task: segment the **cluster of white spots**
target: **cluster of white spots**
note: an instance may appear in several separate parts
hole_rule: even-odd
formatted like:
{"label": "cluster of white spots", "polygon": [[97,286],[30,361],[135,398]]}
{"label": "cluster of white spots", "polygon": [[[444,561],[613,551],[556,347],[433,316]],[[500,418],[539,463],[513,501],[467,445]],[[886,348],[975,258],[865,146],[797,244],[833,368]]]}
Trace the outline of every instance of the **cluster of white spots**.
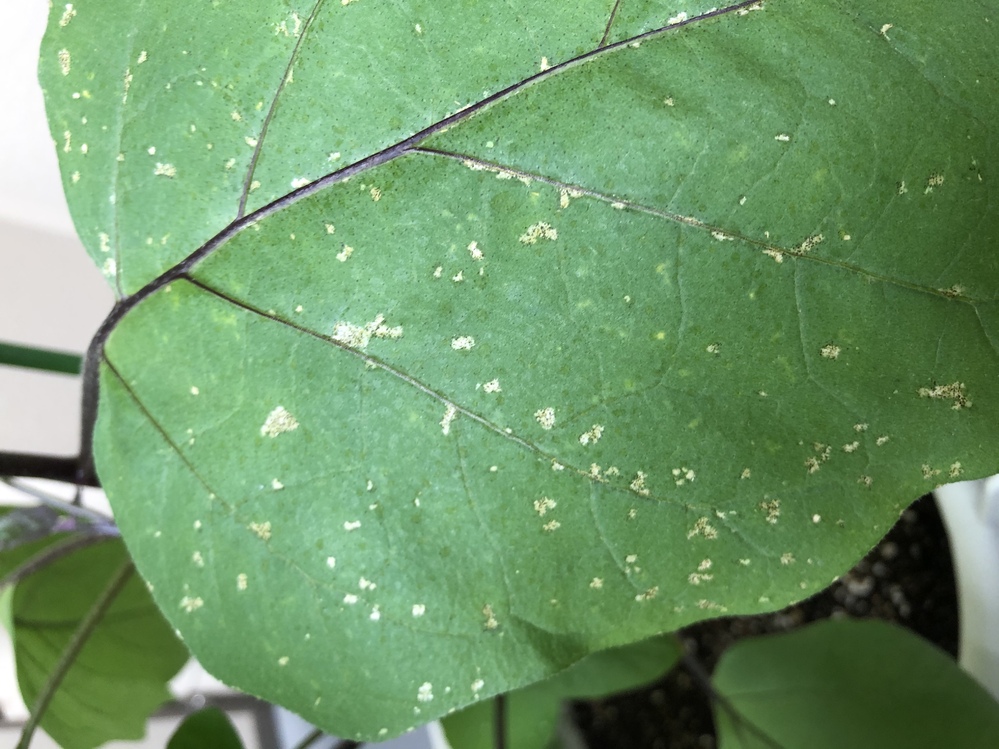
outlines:
{"label": "cluster of white spots", "polygon": [[740,479],[749,479],[751,476],[751,469],[747,467],[743,469],[740,475]]}
{"label": "cluster of white spots", "polygon": [[698,519],[687,535],[688,540],[698,536],[702,536],[707,539],[712,540],[717,539],[718,535],[717,530],[709,523],[709,518],[705,516]]}
{"label": "cluster of white spots", "polygon": [[555,409],[552,407],[546,407],[536,411],[534,414],[535,419],[541,427],[543,429],[547,431],[552,429],[555,425],[556,419]]}
{"label": "cluster of white spots", "polygon": [[553,471],[558,472],[564,471],[565,466],[553,458],[551,465]]}
{"label": "cluster of white spots", "polygon": [[847,444],[842,445],[842,450],[847,453],[853,453],[858,449],[860,445],[860,441],[854,441]]}
{"label": "cluster of white spots", "polygon": [[375,187],[371,187],[369,194],[372,200],[376,202],[380,200],[382,196],[382,192],[379,188]]}
{"label": "cluster of white spots", "polygon": [[812,519],[812,523],[817,524],[821,522],[821,515],[817,514],[813,514]]}
{"label": "cluster of white spots", "polygon": [[543,525],[543,530],[548,533],[552,533],[561,527],[561,523],[556,520],[551,520]]}
{"label": "cluster of white spots", "polygon": [[906,194],[908,191],[905,180],[902,180],[896,183],[896,193],[900,196]]}
{"label": "cluster of white spots", "polygon": [[249,528],[251,530],[260,538],[265,541],[270,539],[272,534],[271,524],[268,520],[262,523],[254,522],[250,523]]}
{"label": "cluster of white spots", "polygon": [[543,56],[541,60],[539,68],[541,72],[548,71],[551,67],[548,58]]}
{"label": "cluster of white spots", "polygon": [[495,616],[494,611],[491,604],[485,604],[481,610],[482,614],[485,618],[484,628],[488,630],[495,630],[499,625],[498,621]]}
{"label": "cluster of white spots", "polygon": [[966,291],[965,287],[959,284],[955,284],[948,288],[940,290],[943,295],[953,298],[962,296]]}
{"label": "cluster of white spots", "polygon": [[473,241],[468,245],[467,249],[470,255],[474,260],[481,261],[484,257],[483,253],[479,247],[477,241]]}
{"label": "cluster of white spots", "polygon": [[809,474],[814,474],[820,469],[822,464],[828,461],[832,453],[832,447],[821,443],[813,443],[813,449],[817,455],[811,456],[804,461],[806,467]]}
{"label": "cluster of white spots", "polygon": [[450,432],[451,425],[456,417],[458,412],[454,404],[449,403],[442,419],[440,423],[443,435],[447,436]]}
{"label": "cluster of white spots", "polygon": [[656,597],[659,591],[659,586],[654,586],[641,593],[637,594],[635,597],[635,602],[645,602],[651,600]]}
{"label": "cluster of white spots", "polygon": [[348,593],[344,595],[343,602],[348,605],[353,605],[357,603],[358,597],[354,594]]}
{"label": "cluster of white spots", "polygon": [[421,24],[417,23],[416,25],[415,23],[414,29],[418,35],[422,35],[423,33],[423,29]]}
{"label": "cluster of white spots", "polygon": [[459,336],[453,338],[451,341],[451,348],[456,351],[463,351],[471,350],[475,345],[475,339],[471,336]]}
{"label": "cluster of white spots", "polygon": [[638,512],[636,508],[630,508],[627,514],[627,518],[630,520],[634,520],[637,516]]}
{"label": "cluster of white spots", "polygon": [[671,107],[675,106],[675,102],[673,97],[671,96],[664,99],[663,102],[666,106]]}
{"label": "cluster of white spots", "polygon": [[599,424],[595,424],[588,430],[579,436],[579,443],[584,446],[591,444],[596,444],[600,439],[604,430],[604,426]]}
{"label": "cluster of white spots", "polygon": [[548,511],[553,509],[557,506],[557,502],[546,496],[534,501],[533,506],[538,515],[543,517]]}
{"label": "cluster of white spots", "polygon": [[336,259],[340,262],[346,262],[350,258],[354,251],[354,248],[346,244],[342,244],[342,251],[336,254]]}
{"label": "cluster of white spots", "polygon": [[879,32],[883,37],[890,40],[887,33],[894,25],[890,23],[887,23],[882,25]]}
{"label": "cluster of white spots", "polygon": [[711,231],[711,236],[715,239],[719,241],[734,241],[734,237],[730,235],[718,230]]}
{"label": "cluster of white spots", "polygon": [[672,25],[676,24],[681,23],[688,20],[688,14],[685,12],[681,12],[674,16],[668,19],[667,25]]}
{"label": "cluster of white spots", "polygon": [[707,572],[712,566],[712,559],[704,559],[698,564],[697,572],[691,573],[688,577],[688,582],[693,585],[699,585],[703,582],[707,582],[712,580],[714,575]]}
{"label": "cluster of white spots", "polygon": [[110,252],[110,238],[107,233],[101,232],[98,236],[100,246],[100,250],[102,253],[106,253]]}
{"label": "cluster of white spots", "polygon": [[459,272],[453,276],[452,276],[451,280],[456,283],[461,283],[464,279],[463,270],[459,270]]}
{"label": "cluster of white spots", "polygon": [[[142,50],[138,56],[136,62],[137,65],[141,65],[148,60],[148,54],[146,50]],[[194,132],[194,125],[192,125],[192,132]]]}
{"label": "cluster of white spots", "polygon": [[287,665],[289,661],[290,660],[288,656],[283,656],[279,658],[277,662],[279,666],[283,667]]}
{"label": "cluster of white spots", "polygon": [[924,398],[953,400],[952,410],[959,410],[972,407],[973,403],[967,398],[965,383],[956,381],[946,385],[936,385],[931,388],[923,387],[919,389],[918,393],[920,397]]}
{"label": "cluster of white spots", "polygon": [[941,470],[932,468],[929,464],[923,464],[921,467],[922,475],[924,479],[929,480],[935,476],[940,474]]}
{"label": "cluster of white spots", "polygon": [[777,524],[781,511],[780,506],[781,504],[779,499],[769,499],[759,504],[759,508],[766,514],[766,521],[773,525]]}
{"label": "cluster of white spots", "polygon": [[709,353],[716,355],[720,354],[720,343],[712,343],[707,346],[705,350]]}
{"label": "cluster of white spots", "polygon": [[204,567],[205,563],[202,553],[199,551],[194,551],[192,555],[192,561],[196,566],[200,567]]}
{"label": "cluster of white spots", "polygon": [[290,184],[293,189],[297,189],[306,186],[311,181],[307,178],[303,177],[298,177],[291,180]]}
{"label": "cluster of white spots", "polygon": [[244,137],[244,141],[250,148],[254,148],[258,145],[258,140],[253,137],[248,136]]}
{"label": "cluster of white spots", "polygon": [[564,209],[568,207],[571,199],[580,198],[585,193],[569,188],[562,188],[560,191],[560,196],[559,200],[560,208]]}
{"label": "cluster of white spots", "polygon": [[192,395],[196,396],[200,394],[200,389],[196,386],[191,386],[190,391],[191,395]]}
{"label": "cluster of white spots", "polygon": [[805,255],[826,239],[823,234],[819,233],[820,234],[811,235],[791,250],[791,253],[797,255]]}
{"label": "cluster of white spots", "polygon": [[867,431],[870,425],[866,423],[859,423],[854,425],[854,431],[858,432],[858,433]]}
{"label": "cluster of white spots", "polygon": [[59,27],[66,27],[77,14],[77,12],[72,4],[65,4],[64,11],[59,21]]}
{"label": "cluster of white spots", "polygon": [[858,483],[866,487],[870,487],[873,482],[873,478],[867,475],[861,475],[858,479]]}
{"label": "cluster of white spots", "polygon": [[358,349],[363,349],[367,347],[372,337],[383,339],[399,339],[403,334],[403,328],[399,326],[389,327],[384,324],[385,316],[379,313],[373,320],[361,326],[345,321],[336,321],[331,337],[333,341]]}
{"label": "cluster of white spots", "polygon": [[326,564],[330,569],[334,569],[336,565],[336,558],[332,556],[328,556],[326,560]]}
{"label": "cluster of white spots", "polygon": [[950,465],[948,477],[954,479],[960,477],[963,473],[963,468],[961,462],[955,462]]}
{"label": "cluster of white spots", "polygon": [[638,554],[630,554],[625,557],[626,568],[625,572],[629,574],[633,572],[637,573],[642,570],[638,567],[634,566],[638,559]]}
{"label": "cluster of white spots", "polygon": [[775,140],[782,142],[789,142],[791,139],[790,135],[786,133],[781,133],[774,136]]}
{"label": "cluster of white spots", "polygon": [[62,75],[66,76],[69,74],[71,67],[71,57],[69,51],[65,48],[59,50],[57,54]]}
{"label": "cluster of white spots", "polygon": [[248,586],[248,579],[246,573],[241,573],[237,575],[236,582],[237,590],[241,591],[245,591]]}
{"label": "cluster of white spots", "polygon": [[629,487],[632,491],[642,496],[649,496],[650,492],[646,485],[647,473],[640,471],[638,471],[635,478],[630,482]]}
{"label": "cluster of white spots", "polygon": [[361,521],[344,521],[343,526],[344,530],[349,532],[357,529],[361,527]]}
{"label": "cluster of white spots", "polygon": [[761,2],[757,2],[745,7],[738,10],[736,15],[744,16],[753,11],[761,10],[763,6]]}
{"label": "cluster of white spots", "polygon": [[[417,700],[420,702],[428,702],[433,700],[432,684],[429,682],[424,682],[419,688],[417,694]],[[345,4],[349,0],[343,0]]]}
{"label": "cluster of white spots", "polygon": [[523,244],[530,245],[535,245],[541,239],[552,241],[556,240],[558,236],[557,230],[553,228],[550,224],[543,222],[539,222],[528,227],[524,233],[519,237],[519,241]]}
{"label": "cluster of white spots", "polygon": [[367,590],[374,590],[377,586],[377,584],[373,582],[368,580],[362,576],[359,580],[358,586],[362,591]]}
{"label": "cluster of white spots", "polygon": [[789,565],[795,562],[795,558],[793,554],[789,552],[783,553],[780,558],[781,565]]}
{"label": "cluster of white spots", "polygon": [[101,268],[102,272],[108,277],[112,277],[116,275],[117,269],[116,262],[114,258],[107,258],[103,264]]}
{"label": "cluster of white spots", "polygon": [[377,604],[373,605],[370,613],[369,614],[369,619],[372,621],[377,621],[381,619],[380,605]]}
{"label": "cluster of white spots", "polygon": [[603,579],[599,577],[594,577],[589,584],[589,588],[597,590],[602,589],[603,585]]}
{"label": "cluster of white spots", "polygon": [[831,343],[825,345],[820,349],[820,353],[823,358],[834,360],[840,356],[841,348],[837,345]]}
{"label": "cluster of white spots", "polygon": [[611,203],[611,207],[616,210],[623,210],[627,207],[625,202],[616,201]]}
{"label": "cluster of white spots", "polygon": [[286,37],[297,37],[301,29],[302,20],[295,11],[291,15],[292,27],[290,30],[286,19],[275,25],[275,34],[280,34]]}
{"label": "cluster of white spots", "polygon": [[674,478],[675,485],[679,487],[684,485],[689,482],[693,482],[696,477],[695,471],[685,466],[672,469],[672,474]]}
{"label": "cluster of white spots", "polygon": [[299,427],[299,423],[295,417],[281,405],[277,405],[268,415],[260,430],[261,435],[273,438],[280,434],[292,431]]}
{"label": "cluster of white spots", "polygon": [[887,443],[891,438],[887,435],[880,435],[876,440],[876,445],[880,447]]}
{"label": "cluster of white spots", "polygon": [[494,393],[501,392],[502,389],[499,382],[498,378],[482,384],[482,388],[485,393]]}
{"label": "cluster of white spots", "polygon": [[775,262],[779,264],[783,263],[784,259],[784,252],[771,248],[763,249],[762,253],[772,258]]}
{"label": "cluster of white spots", "polygon": [[180,607],[187,613],[191,613],[204,605],[204,600],[200,597],[185,596],[180,600]]}
{"label": "cluster of white spots", "polygon": [[418,618],[424,616],[427,607],[423,604],[413,604],[411,611],[413,617]]}

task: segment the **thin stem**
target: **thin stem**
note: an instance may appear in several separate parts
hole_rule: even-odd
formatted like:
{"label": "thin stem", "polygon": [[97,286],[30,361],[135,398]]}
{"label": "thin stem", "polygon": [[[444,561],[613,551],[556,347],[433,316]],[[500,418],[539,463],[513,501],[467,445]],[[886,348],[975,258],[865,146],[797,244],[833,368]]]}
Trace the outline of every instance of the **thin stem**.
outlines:
{"label": "thin stem", "polygon": [[305,736],[300,742],[295,745],[293,749],[307,749],[325,734],[320,728],[316,728]]}
{"label": "thin stem", "polygon": [[78,355],[45,349],[0,342],[0,365],[7,365],[72,375],[80,374],[82,367],[82,357]]}
{"label": "thin stem", "polygon": [[1,482],[37,500],[41,503],[59,512],[78,517],[98,526],[105,526],[112,525],[114,521],[111,517],[91,509],[84,507],[77,503],[66,501],[23,483],[15,478],[5,477],[0,477]]}
{"label": "thin stem", "polygon": [[76,534],[45,548],[37,554],[29,558],[5,575],[0,580],[0,592],[8,586],[12,585],[46,567],[50,564],[83,548],[109,540],[116,536],[108,534],[88,533],[90,534]]}
{"label": "thin stem", "polygon": [[493,749],[506,749],[506,725],[507,721],[506,710],[506,694],[501,694],[494,698],[494,734]]}
{"label": "thin stem", "polygon": [[134,572],[134,567],[130,559],[123,563],[79,625],[34,703],[28,720],[23,729],[16,749],[28,749],[34,732],[38,726],[56,692],[92,633]]}
{"label": "thin stem", "polygon": [[12,477],[42,478],[71,483],[79,483],[86,486],[99,487],[99,482],[96,475],[86,475],[81,478],[80,459],[76,457],[67,457],[9,452],[0,452],[0,476]]}

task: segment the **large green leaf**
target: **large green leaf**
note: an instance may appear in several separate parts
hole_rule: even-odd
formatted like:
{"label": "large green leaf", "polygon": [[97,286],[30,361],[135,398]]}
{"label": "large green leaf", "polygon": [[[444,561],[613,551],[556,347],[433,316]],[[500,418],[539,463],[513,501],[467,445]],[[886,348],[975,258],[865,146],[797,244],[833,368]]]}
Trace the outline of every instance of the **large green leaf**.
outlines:
{"label": "large green leaf", "polygon": [[838,749],[842,747],[890,749],[972,749],[999,745],[999,706],[986,690],[940,650],[906,630],[882,622],[841,620],[820,623],[790,634],[757,638],[737,643],[721,658],[713,683],[726,702],[715,706],[721,749]]}
{"label": "large green leaf", "polygon": [[[166,685],[189,657],[154,604],[143,581],[134,575],[124,586],[97,625],[59,687],[39,725],[64,749],[90,749],[113,739],[136,739],[144,736],[147,717],[170,696]],[[17,584],[12,601],[13,640],[18,680],[23,700],[32,707],[82,620],[128,556],[121,541],[113,540],[80,550],[53,563]]]}
{"label": "large green leaf", "polygon": [[[673,637],[661,636],[638,643],[593,654],[553,677],[505,695],[505,723],[508,745],[520,749],[544,749],[555,740],[558,721],[565,699],[592,699],[639,687],[665,674],[681,656],[680,643]],[[496,699],[478,702],[441,720],[442,727],[451,749],[493,749],[495,739]]]}
{"label": "large green leaf", "polygon": [[779,0],[719,8],[658,2],[284,2],[261,0],[190,7],[165,0],[90,0],[54,10],[40,67],[70,206],[85,244],[126,296],[104,351],[96,445],[99,471],[134,559],[170,620],[209,669],[240,688],[280,702],[340,736],[379,737],[544,677],[591,653],[718,614],[772,610],[823,587],[873,544],[907,503],[939,482],[998,471],[999,375],[999,210],[996,206],[999,41],[997,0],[939,3]]}

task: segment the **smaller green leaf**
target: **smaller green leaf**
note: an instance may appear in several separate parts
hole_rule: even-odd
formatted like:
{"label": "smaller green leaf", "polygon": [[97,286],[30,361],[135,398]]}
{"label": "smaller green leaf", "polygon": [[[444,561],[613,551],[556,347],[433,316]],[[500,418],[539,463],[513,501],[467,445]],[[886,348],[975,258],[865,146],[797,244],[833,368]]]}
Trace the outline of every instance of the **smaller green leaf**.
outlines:
{"label": "smaller green leaf", "polygon": [[831,749],[875,747],[879,749],[968,749],[999,745],[999,704],[945,653],[908,631],[879,621],[827,621],[784,635],[757,638],[741,642],[724,654],[714,676],[714,685],[730,707],[716,706],[716,720],[721,749]]}
{"label": "smaller green leaf", "polygon": [[[39,725],[64,749],[89,749],[114,739],[137,739],[144,735],[146,718],[170,696],[166,684],[187,660],[188,654],[152,601],[141,577],[132,576],[98,623],[63,680]],[[18,681],[25,704],[33,705],[81,622],[128,556],[123,544],[116,539],[85,548],[50,564],[17,584],[12,600],[13,638]]]}
{"label": "smaller green leaf", "polygon": [[220,709],[213,707],[207,707],[187,716],[179,726],[168,742],[167,749],[243,749],[243,744],[227,715]]}
{"label": "smaller green leaf", "polygon": [[[627,646],[605,650],[587,657],[555,676],[506,695],[507,744],[518,749],[543,749],[551,744],[555,733],[561,703],[568,699],[590,699],[636,688],[661,676],[673,666],[680,656],[680,647],[672,636],[660,636]],[[453,749],[493,749],[495,698],[478,703],[444,718],[442,722],[445,734]]]}

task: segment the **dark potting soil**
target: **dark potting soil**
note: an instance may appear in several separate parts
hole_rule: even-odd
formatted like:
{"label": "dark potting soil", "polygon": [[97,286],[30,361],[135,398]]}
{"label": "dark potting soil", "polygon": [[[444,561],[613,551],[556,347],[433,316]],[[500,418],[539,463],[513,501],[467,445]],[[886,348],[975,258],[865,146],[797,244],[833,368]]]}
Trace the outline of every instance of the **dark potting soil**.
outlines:
{"label": "dark potting soil", "polygon": [[[713,670],[724,650],[743,637],[791,631],[810,622],[831,617],[875,618],[890,621],[910,629],[956,657],[959,637],[956,588],[948,539],[932,495],[926,495],[907,509],[887,536],[847,574],[829,588],[808,599],[776,613],[749,617],[730,617],[699,623],[679,632],[686,646],[707,672]],[[689,670],[682,663],[660,681],[647,688],[606,699],[574,703],[573,716],[590,749],[713,749],[716,745],[711,706],[707,696]]]}

